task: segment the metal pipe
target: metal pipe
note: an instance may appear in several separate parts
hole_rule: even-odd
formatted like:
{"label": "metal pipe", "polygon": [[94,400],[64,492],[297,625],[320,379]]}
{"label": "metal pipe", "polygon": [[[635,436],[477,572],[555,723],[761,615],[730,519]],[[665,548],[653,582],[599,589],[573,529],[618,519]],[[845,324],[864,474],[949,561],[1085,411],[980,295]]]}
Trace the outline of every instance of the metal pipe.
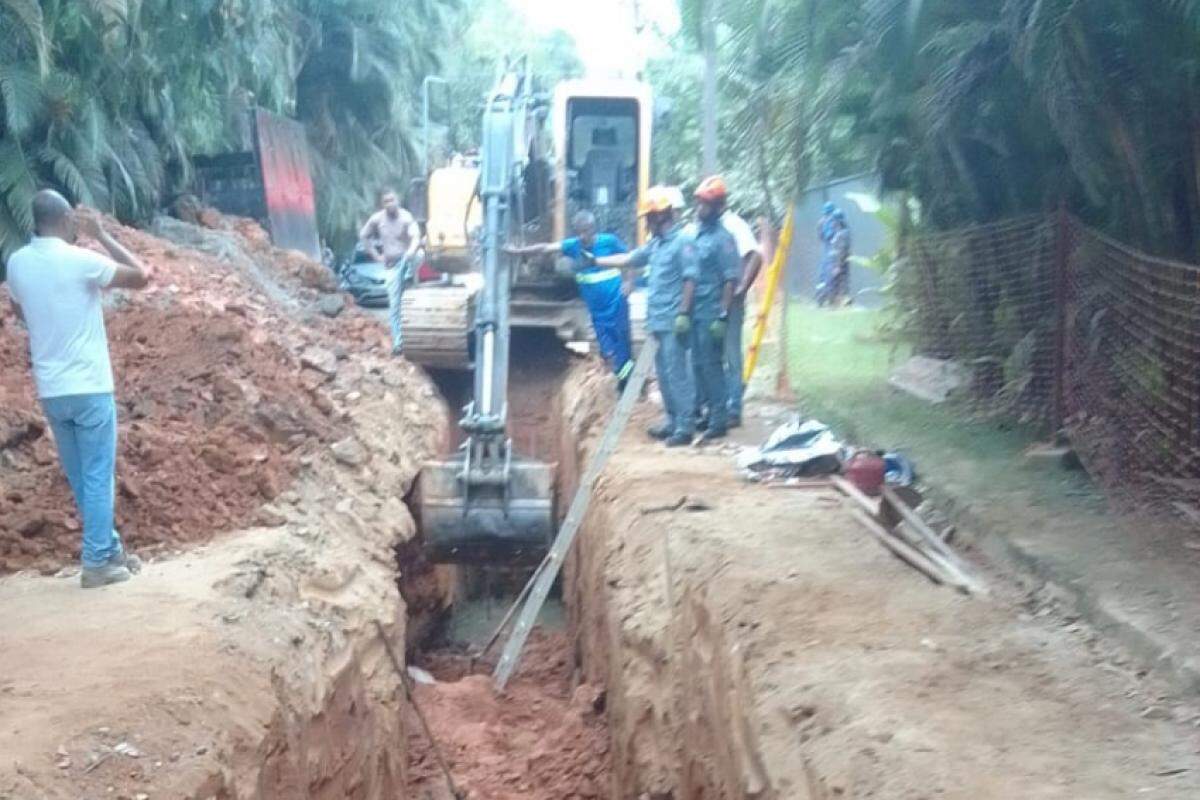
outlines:
{"label": "metal pipe", "polygon": [[493,382],[491,378],[493,374],[494,351],[495,343],[494,329],[489,328],[485,333],[483,342],[482,373],[485,377],[482,383],[481,412],[484,416],[492,416],[492,396]]}
{"label": "metal pipe", "polygon": [[428,176],[429,172],[430,138],[430,85],[436,82],[446,86],[449,82],[440,76],[426,75],[422,83],[422,127],[423,133],[422,174]]}

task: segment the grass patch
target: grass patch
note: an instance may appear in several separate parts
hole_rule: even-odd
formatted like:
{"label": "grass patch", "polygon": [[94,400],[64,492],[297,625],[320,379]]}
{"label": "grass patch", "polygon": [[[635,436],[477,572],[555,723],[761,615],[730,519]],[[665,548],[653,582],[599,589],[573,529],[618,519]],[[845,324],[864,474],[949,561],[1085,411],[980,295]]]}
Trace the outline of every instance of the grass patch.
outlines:
{"label": "grass patch", "polygon": [[992,420],[980,420],[948,405],[935,406],[893,389],[887,381],[892,370],[910,356],[910,349],[879,334],[884,312],[861,309],[819,309],[808,303],[791,303],[786,320],[788,339],[787,367],[790,383],[801,399],[806,413],[830,424],[849,441],[868,447],[902,451],[913,460],[918,470],[951,494],[1011,503],[1013,494],[1020,494],[1026,502],[1072,504],[1079,508],[1100,502],[1100,498],[1084,474],[1068,472],[1056,466],[1029,462],[1021,452],[1038,438],[1031,430]]}

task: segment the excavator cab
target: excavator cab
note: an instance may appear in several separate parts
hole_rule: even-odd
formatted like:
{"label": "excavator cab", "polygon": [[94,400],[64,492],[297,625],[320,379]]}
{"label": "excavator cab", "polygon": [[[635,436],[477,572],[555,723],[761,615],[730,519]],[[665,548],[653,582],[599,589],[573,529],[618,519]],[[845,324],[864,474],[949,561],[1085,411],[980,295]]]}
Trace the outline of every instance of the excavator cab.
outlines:
{"label": "excavator cab", "polygon": [[508,68],[489,96],[483,114],[483,138],[478,161],[458,162],[433,171],[428,180],[426,238],[431,265],[450,277],[443,285],[408,289],[402,302],[407,357],[428,367],[473,370],[473,395],[459,424],[467,438],[452,457],[424,464],[416,486],[417,511],[428,557],[436,563],[534,564],[545,555],[556,527],[555,465],[515,452],[509,431],[508,384],[510,358],[528,355],[510,352],[512,328],[551,329],[563,340],[578,340],[590,335],[590,324],[571,277],[542,263],[524,262],[503,252],[506,246],[564,239],[571,215],[584,208],[595,211],[603,229],[618,233],[631,244],[642,239],[636,214],[637,197],[648,187],[650,105],[648,89],[641,83],[572,81],[559,86],[552,99],[536,91],[527,70]]}

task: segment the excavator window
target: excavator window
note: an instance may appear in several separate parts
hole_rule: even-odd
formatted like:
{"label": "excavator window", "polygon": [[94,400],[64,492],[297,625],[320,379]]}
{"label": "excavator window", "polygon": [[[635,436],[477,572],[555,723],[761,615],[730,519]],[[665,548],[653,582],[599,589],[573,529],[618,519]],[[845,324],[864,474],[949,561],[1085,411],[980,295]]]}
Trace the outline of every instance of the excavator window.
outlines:
{"label": "excavator window", "polygon": [[567,179],[568,219],[578,210],[587,209],[594,213],[602,229],[619,234],[628,241],[633,240],[637,186],[639,142],[639,106],[636,100],[629,98],[573,98],[568,103]]}

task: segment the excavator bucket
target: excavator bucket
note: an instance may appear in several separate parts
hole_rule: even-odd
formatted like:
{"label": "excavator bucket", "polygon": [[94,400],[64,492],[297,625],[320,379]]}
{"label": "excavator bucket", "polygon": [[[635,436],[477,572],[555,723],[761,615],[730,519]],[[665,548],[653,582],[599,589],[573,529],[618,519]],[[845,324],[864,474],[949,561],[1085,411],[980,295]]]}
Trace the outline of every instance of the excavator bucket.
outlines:
{"label": "excavator bucket", "polygon": [[509,464],[507,479],[499,472],[491,479],[467,481],[464,472],[464,457],[427,463],[420,473],[417,490],[417,507],[427,555],[434,563],[497,563],[508,564],[535,563],[545,555],[554,532],[554,470],[552,465],[533,460],[515,459]]}

